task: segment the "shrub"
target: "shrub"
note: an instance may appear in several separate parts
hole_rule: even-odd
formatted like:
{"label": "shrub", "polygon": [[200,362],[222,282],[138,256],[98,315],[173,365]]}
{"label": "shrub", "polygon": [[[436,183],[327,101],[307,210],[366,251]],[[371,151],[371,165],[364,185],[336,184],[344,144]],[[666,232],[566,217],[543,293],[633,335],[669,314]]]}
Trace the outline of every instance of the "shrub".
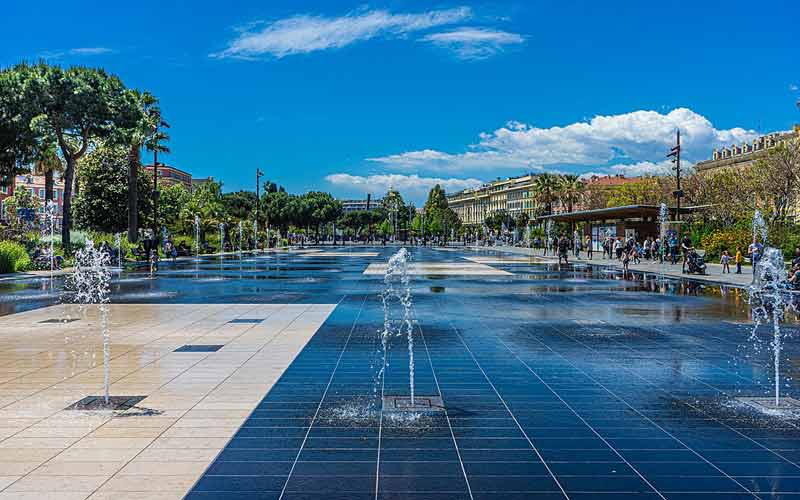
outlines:
{"label": "shrub", "polygon": [[724,250],[728,250],[731,255],[735,254],[737,248],[741,248],[745,254],[753,236],[745,230],[733,228],[731,229],[719,229],[711,232],[703,236],[700,242],[700,247],[705,250],[708,258],[718,258]]}
{"label": "shrub", "polygon": [[28,254],[23,245],[12,241],[0,241],[0,273],[12,273],[24,271],[30,269],[32,264]]}

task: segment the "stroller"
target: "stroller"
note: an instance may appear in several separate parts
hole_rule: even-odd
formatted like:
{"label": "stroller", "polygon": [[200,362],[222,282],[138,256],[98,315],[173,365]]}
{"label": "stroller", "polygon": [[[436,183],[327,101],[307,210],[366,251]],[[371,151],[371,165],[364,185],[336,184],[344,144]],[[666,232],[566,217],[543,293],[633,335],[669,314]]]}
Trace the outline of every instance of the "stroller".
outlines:
{"label": "stroller", "polygon": [[692,274],[692,273],[696,274],[705,275],[706,273],[706,265],[704,261],[704,257],[693,249],[687,254],[687,269],[688,273]]}

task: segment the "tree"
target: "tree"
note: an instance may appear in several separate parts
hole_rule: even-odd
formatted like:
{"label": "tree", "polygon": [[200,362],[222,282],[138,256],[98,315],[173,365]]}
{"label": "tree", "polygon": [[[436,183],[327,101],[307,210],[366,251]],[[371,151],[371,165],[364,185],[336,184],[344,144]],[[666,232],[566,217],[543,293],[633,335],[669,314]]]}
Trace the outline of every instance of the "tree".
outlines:
{"label": "tree", "polygon": [[220,223],[224,222],[225,215],[224,204],[222,198],[222,184],[218,182],[210,181],[203,183],[192,192],[180,212],[180,219],[183,231],[188,233],[192,231],[195,223],[195,217],[199,217],[201,236],[208,230],[215,230]]}
{"label": "tree", "polygon": [[800,139],[792,138],[769,150],[768,154],[753,165],[753,174],[759,188],[756,192],[768,211],[773,221],[782,224],[786,223],[791,212],[796,209],[800,198]]}
{"label": "tree", "polygon": [[538,202],[544,206],[546,215],[551,215],[553,212],[553,203],[558,199],[557,194],[559,187],[558,177],[552,174],[544,173],[535,178],[533,185],[533,189],[534,195]]}
{"label": "tree", "polygon": [[574,211],[574,206],[582,201],[585,193],[585,183],[576,175],[562,175],[558,182],[558,196],[561,201],[562,205],[566,207],[568,213]]}
{"label": "tree", "polygon": [[39,207],[39,198],[36,196],[28,189],[23,186],[17,186],[12,196],[3,201],[6,209],[6,213],[10,221],[17,221],[17,209],[28,209],[37,210]]}
{"label": "tree", "polygon": [[55,173],[63,174],[64,166],[57,153],[57,149],[54,142],[49,140],[40,144],[34,166],[34,170],[37,175],[44,175],[45,179],[45,200],[50,201],[54,199],[54,195]]}
{"label": "tree", "polygon": [[431,210],[436,209],[444,209],[449,207],[448,202],[446,196],[445,190],[437,183],[430,191],[426,202],[424,206],[424,209],[426,213]]}
{"label": "tree", "polygon": [[280,191],[268,192],[263,195],[261,205],[267,218],[267,223],[278,227],[283,235],[287,234],[289,225],[297,220],[297,203],[294,199],[295,197],[285,192],[286,191]]}
{"label": "tree", "polygon": [[159,127],[168,127],[167,123],[162,120],[157,98],[147,91],[130,90],[132,120],[129,128],[118,128],[114,130],[113,141],[128,148],[128,154],[127,158],[128,166],[128,240],[132,242],[138,241],[138,234],[139,222],[137,205],[139,201],[139,194],[137,190],[139,172],[141,171],[141,150],[145,147],[150,151],[169,152],[168,148],[161,143],[169,138],[164,132],[158,131]]}
{"label": "tree", "polygon": [[[74,200],[75,225],[82,229],[110,233],[118,233],[126,230],[129,217],[125,210],[120,210],[121,207],[127,207],[128,191],[128,148],[109,144],[102,144],[79,160],[81,190]],[[137,177],[137,192],[149,194],[152,192],[152,179],[140,170]],[[137,205],[138,216],[143,218],[150,214],[152,209],[151,199],[149,196]]]}
{"label": "tree", "polygon": [[30,122],[35,126],[44,129],[55,138],[65,163],[62,233],[62,244],[66,252],[71,251],[70,232],[72,225],[72,193],[78,160],[86,154],[92,140],[108,138],[116,129],[132,127],[137,115],[135,104],[130,93],[116,76],[110,75],[101,69],[81,67],[62,68],[41,63],[26,68],[26,77],[23,87],[25,101],[35,109],[39,115]]}
{"label": "tree", "polygon": [[28,100],[24,91],[27,80],[30,76],[31,68],[27,65],[18,65],[17,67],[0,70],[0,178],[7,180],[25,171],[25,166],[36,159],[38,144],[38,136],[31,126],[31,122],[38,113]]}
{"label": "tree", "polygon": [[488,215],[484,220],[484,224],[491,229],[497,232],[501,231],[503,225],[509,226],[509,222],[513,220],[506,210],[497,210]]}
{"label": "tree", "polygon": [[225,193],[221,196],[227,214],[233,219],[237,221],[248,221],[252,220],[256,204],[256,196],[254,192],[240,190],[240,191]]}
{"label": "tree", "polygon": [[336,200],[328,193],[312,191],[303,196],[304,202],[308,211],[309,223],[315,227],[315,239],[319,242],[319,231],[321,226],[335,221],[342,215],[342,206],[340,202]]}
{"label": "tree", "polygon": [[[189,203],[191,199],[191,195],[182,183],[177,183],[161,189],[159,196],[159,214],[163,224],[173,232],[179,231],[183,228],[181,214],[184,206]],[[190,229],[187,233],[191,234],[191,227]]]}

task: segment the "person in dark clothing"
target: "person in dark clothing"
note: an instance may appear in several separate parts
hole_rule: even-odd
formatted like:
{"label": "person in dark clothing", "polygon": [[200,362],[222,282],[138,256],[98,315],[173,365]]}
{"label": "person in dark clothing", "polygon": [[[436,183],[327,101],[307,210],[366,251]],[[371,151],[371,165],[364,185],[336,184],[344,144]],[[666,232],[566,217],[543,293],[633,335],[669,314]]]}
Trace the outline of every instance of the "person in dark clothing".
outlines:
{"label": "person in dark clothing", "polygon": [[565,264],[568,264],[568,258],[569,240],[563,235],[561,235],[557,242],[558,255],[559,259],[559,266],[561,263],[562,258]]}
{"label": "person in dark clothing", "polygon": [[693,249],[693,244],[687,232],[681,241],[681,250],[683,255],[682,266],[682,273],[686,273],[686,266],[689,254]]}

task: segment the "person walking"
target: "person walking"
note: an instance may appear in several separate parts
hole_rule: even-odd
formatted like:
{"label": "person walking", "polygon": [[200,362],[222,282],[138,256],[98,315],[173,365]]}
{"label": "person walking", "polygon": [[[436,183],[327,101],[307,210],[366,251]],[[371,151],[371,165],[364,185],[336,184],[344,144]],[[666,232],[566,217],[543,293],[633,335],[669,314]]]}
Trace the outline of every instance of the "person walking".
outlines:
{"label": "person walking", "polygon": [[559,261],[558,262],[560,267],[561,263],[562,258],[565,264],[568,264],[568,254],[569,242],[566,236],[562,234],[560,238],[557,241],[557,249]]}
{"label": "person walking", "polygon": [[686,273],[686,266],[690,252],[693,250],[693,245],[688,233],[686,233],[683,238],[681,242],[682,258],[683,256],[682,263],[682,273]]}
{"label": "person walking", "polygon": [[623,268],[624,274],[627,275],[629,268],[630,258],[631,260],[630,252],[627,250],[623,250],[621,258],[622,258]]}
{"label": "person walking", "polygon": [[735,260],[736,268],[736,274],[741,274],[742,272],[742,264],[744,259],[741,247],[737,247],[737,249],[734,260]]}
{"label": "person walking", "polygon": [[614,242],[614,252],[617,259],[617,260],[621,260],[623,251],[623,243],[621,237],[617,237],[617,238]]}
{"label": "person walking", "polygon": [[586,236],[585,243],[586,251],[588,260],[592,260],[593,254],[593,246],[591,236]]}
{"label": "person walking", "polygon": [[729,252],[727,250],[723,250],[721,257],[720,262],[722,265],[722,272],[723,274],[727,273],[730,274],[730,268],[729,264],[730,258]]}

